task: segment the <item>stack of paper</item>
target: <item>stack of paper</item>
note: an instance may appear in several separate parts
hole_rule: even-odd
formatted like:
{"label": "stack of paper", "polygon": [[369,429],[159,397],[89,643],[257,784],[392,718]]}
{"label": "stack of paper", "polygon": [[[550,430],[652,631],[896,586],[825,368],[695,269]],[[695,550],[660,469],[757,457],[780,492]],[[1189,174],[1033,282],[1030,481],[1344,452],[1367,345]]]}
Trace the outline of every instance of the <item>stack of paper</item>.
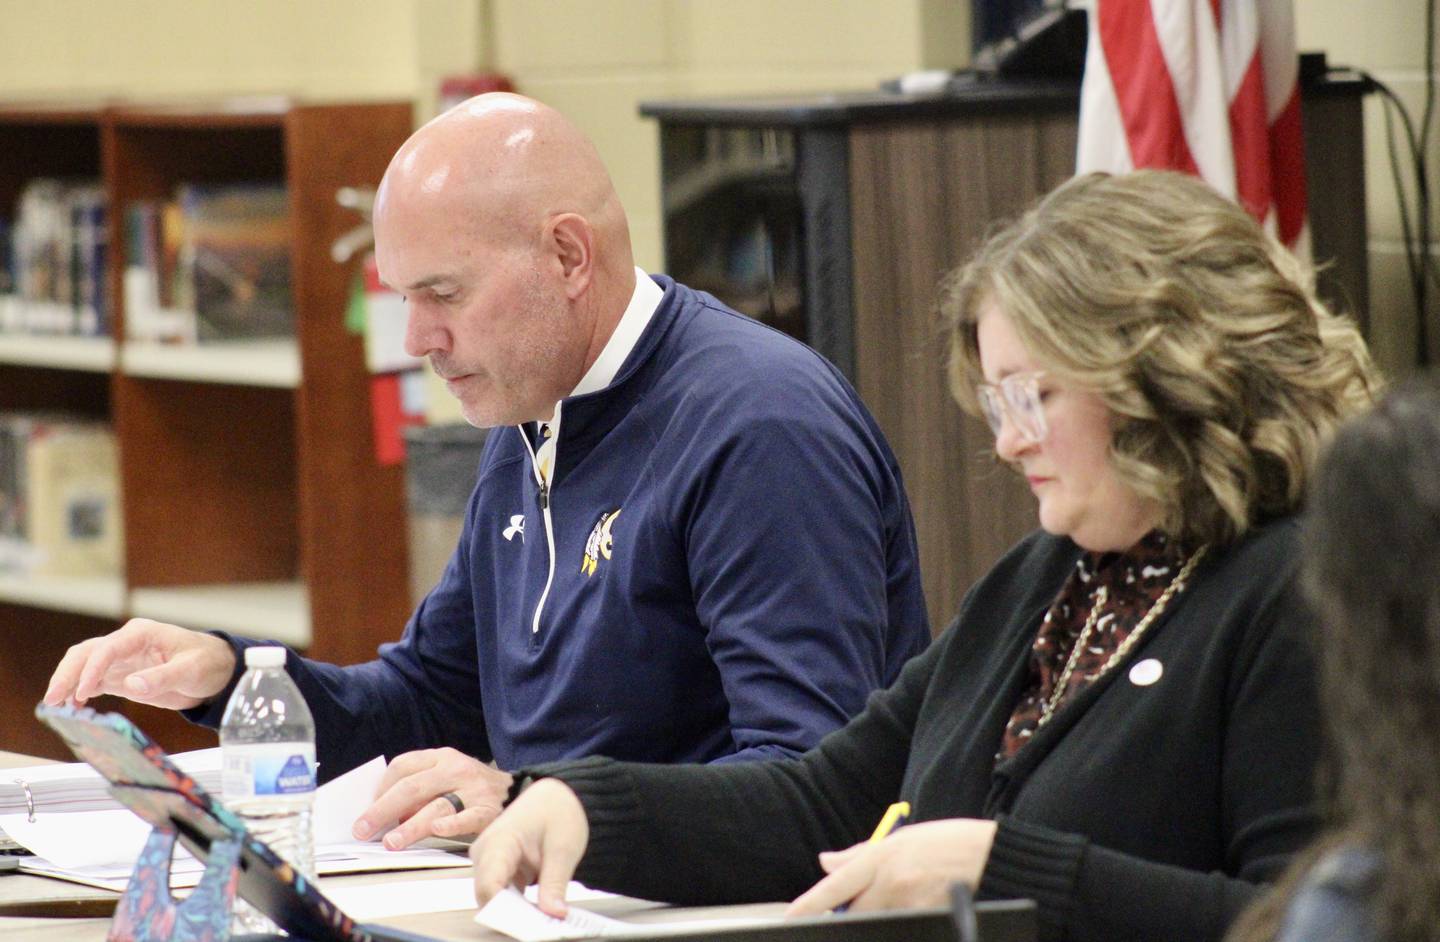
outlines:
{"label": "stack of paper", "polygon": [[[21,859],[21,870],[108,889],[124,889],[151,827],[129,810],[123,809],[38,813],[32,822],[26,813],[0,814],[0,828],[36,856]],[[468,858],[433,848],[387,851],[377,841],[357,842],[350,836],[352,823],[371,802],[386,766],[383,758],[378,758],[318,788],[312,824],[315,836],[317,869],[320,875],[370,871],[468,866]],[[171,870],[172,887],[195,886],[204,867],[180,847]],[[214,752],[217,771],[219,749],[180,755],[179,760]],[[210,761],[201,758],[187,760],[192,764]]]}

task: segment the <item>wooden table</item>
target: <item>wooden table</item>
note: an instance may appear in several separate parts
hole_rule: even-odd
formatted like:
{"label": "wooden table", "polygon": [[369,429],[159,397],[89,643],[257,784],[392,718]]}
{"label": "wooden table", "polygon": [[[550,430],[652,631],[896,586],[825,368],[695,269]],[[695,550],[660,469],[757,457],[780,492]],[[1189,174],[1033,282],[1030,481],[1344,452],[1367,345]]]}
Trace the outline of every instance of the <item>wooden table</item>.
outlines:
{"label": "wooden table", "polygon": [[[112,906],[118,894],[51,879],[21,874],[0,877],[0,909],[20,904],[29,905],[45,915],[0,916],[0,937],[7,942],[104,942],[110,917],[91,915],[97,906]],[[607,915],[643,922],[683,920],[775,914],[784,907],[781,903],[682,909],[646,901],[620,897],[584,903],[585,908]],[[473,920],[474,908],[455,911],[402,916],[373,920],[374,924],[390,926],[448,942],[494,942],[508,938],[479,926]],[[467,871],[443,870],[360,874],[320,878],[320,889],[401,881],[452,878]]]}
{"label": "wooden table", "polygon": [[[8,942],[103,942],[118,893],[24,873],[0,875],[0,938]],[[646,921],[705,918],[711,916],[759,915],[777,912],[784,904],[680,909],[642,900],[616,898],[585,903],[585,907],[608,915]],[[374,920],[376,924],[391,926],[449,942],[489,942],[507,938],[477,925],[473,922],[474,908],[454,911],[403,916]],[[451,878],[470,872],[458,868],[452,869],[356,874],[325,877],[318,881],[323,893],[327,888]],[[40,759],[0,751],[0,769],[49,763]]]}
{"label": "wooden table", "polygon": [[[0,938],[8,942],[104,942],[118,893],[50,878],[14,873],[0,876]],[[786,904],[774,903],[684,908],[624,896],[584,902],[586,910],[639,923],[689,921],[777,915]],[[886,924],[851,925],[842,938],[863,938],[869,942],[952,942],[956,937],[947,911],[935,909],[872,917]],[[416,914],[368,920],[367,924],[393,927],[444,942],[494,942],[508,938],[475,924],[473,906],[459,910]],[[469,874],[469,868],[323,876],[318,882],[323,893],[337,888],[452,878]],[[833,938],[839,925],[803,921],[764,931],[784,931],[785,942],[818,942]],[[1028,924],[1019,932],[1009,919],[1002,926],[982,920],[981,939],[987,942],[1033,942],[1033,926]],[[46,762],[0,751],[0,769]]]}

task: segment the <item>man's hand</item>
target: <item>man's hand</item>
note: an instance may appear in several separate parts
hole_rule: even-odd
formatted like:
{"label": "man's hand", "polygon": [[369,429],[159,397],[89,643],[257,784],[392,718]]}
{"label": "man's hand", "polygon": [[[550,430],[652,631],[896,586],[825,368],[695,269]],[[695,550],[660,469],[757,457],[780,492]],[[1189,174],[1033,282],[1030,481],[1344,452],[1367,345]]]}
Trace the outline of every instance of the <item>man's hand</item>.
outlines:
{"label": "man's hand", "polygon": [[474,865],[476,902],[481,907],[508,885],[522,887],[538,881],[538,907],[558,919],[566,916],[565,890],[588,846],[588,820],[579,798],[569,786],[557,779],[540,779],[525,790],[471,845],[470,855]]}
{"label": "man's hand", "polygon": [[847,903],[852,911],[947,905],[950,885],[961,881],[974,890],[980,879],[994,841],[996,822],[988,820],[950,819],[905,826],[879,842],[857,844],[842,851],[820,854],[820,864],[828,875],[792,903],[785,914],[791,916],[820,914]]}
{"label": "man's hand", "polygon": [[[376,801],[354,822],[353,833],[357,840],[367,840],[389,823],[400,822],[384,839],[384,845],[390,850],[400,850],[430,835],[450,838],[480,832],[499,814],[511,784],[511,776],[454,749],[448,748],[414,751],[400,755],[389,764],[378,788]],[[463,810],[457,811],[446,794],[454,794],[463,805]]]}
{"label": "man's hand", "polygon": [[215,636],[145,619],[133,619],[112,633],[80,642],[69,649],[53,673],[43,700],[49,705],[60,705],[69,698],[82,705],[93,697],[109,694],[168,709],[184,709],[200,705],[223,691],[234,673],[236,658],[229,644]]}

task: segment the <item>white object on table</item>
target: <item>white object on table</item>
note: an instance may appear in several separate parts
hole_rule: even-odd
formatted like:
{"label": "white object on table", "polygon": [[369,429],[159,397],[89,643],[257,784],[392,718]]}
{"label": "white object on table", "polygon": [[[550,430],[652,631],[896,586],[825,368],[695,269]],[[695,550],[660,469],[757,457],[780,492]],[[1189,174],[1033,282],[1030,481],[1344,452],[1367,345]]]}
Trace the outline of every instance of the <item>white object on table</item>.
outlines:
{"label": "white object on table", "polygon": [[475,921],[485,927],[524,942],[541,942],[611,936],[661,936],[694,932],[774,925],[782,921],[783,916],[777,915],[651,923],[631,922],[612,918],[575,906],[569,906],[565,919],[558,919],[545,913],[512,887],[507,887],[489,901],[475,916]]}
{"label": "white object on table", "polygon": [[[22,859],[21,870],[108,889],[124,889],[151,827],[127,809],[40,814],[33,823],[23,814],[0,815],[0,827],[37,856]],[[376,841],[356,842],[349,831],[354,820],[370,803],[386,767],[381,756],[318,788],[313,823],[316,839],[316,867],[320,875],[358,872],[468,866],[468,858],[431,848],[388,851]],[[171,865],[172,888],[195,886],[204,868],[180,846]]]}

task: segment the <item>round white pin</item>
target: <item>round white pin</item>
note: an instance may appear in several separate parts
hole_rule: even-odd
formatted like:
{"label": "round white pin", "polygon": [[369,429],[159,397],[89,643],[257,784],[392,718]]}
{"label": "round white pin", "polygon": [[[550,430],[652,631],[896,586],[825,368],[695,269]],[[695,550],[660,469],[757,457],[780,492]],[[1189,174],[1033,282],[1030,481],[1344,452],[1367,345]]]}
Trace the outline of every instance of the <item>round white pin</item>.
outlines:
{"label": "round white pin", "polygon": [[1163,665],[1158,659],[1150,658],[1135,663],[1129,671],[1129,680],[1137,686],[1147,686],[1152,685],[1160,679],[1163,673]]}

